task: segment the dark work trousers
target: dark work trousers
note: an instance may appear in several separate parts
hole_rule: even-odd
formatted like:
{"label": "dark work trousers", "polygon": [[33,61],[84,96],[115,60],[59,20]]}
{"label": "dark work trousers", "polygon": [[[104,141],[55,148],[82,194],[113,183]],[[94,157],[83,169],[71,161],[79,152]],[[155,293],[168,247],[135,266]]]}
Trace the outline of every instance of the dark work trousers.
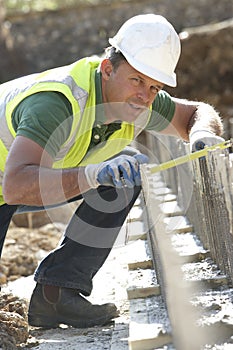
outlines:
{"label": "dark work trousers", "polygon": [[[90,295],[92,288],[92,279],[103,264],[108,256],[122,226],[128,214],[140,192],[141,187],[115,189],[114,187],[100,186],[95,190],[91,190],[80,196],[73,199],[73,201],[83,198],[83,200],[72,217],[67,227],[63,238],[59,246],[54,250],[48,254],[38,267],[35,273],[35,279],[38,283],[77,289],[86,296]],[[46,208],[39,208],[23,206],[13,206],[5,204],[0,207],[0,254],[9,225],[9,224],[14,213],[36,211]]]}

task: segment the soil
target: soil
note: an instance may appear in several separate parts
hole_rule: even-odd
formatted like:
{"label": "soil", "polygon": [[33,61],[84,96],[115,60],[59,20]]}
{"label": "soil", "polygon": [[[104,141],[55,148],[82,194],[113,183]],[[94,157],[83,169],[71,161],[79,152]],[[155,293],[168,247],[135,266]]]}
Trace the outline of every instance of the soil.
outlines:
{"label": "soil", "polygon": [[36,229],[29,229],[21,227],[11,227],[8,233],[4,246],[2,258],[0,266],[1,281],[12,281],[22,276],[28,276],[33,274],[39,260],[41,260],[46,254],[46,253],[55,248],[58,243],[65,225],[59,224],[54,225],[51,223]]}
{"label": "soil", "polygon": [[[3,252],[0,268],[0,283],[3,285],[18,279],[23,276],[28,276],[32,275],[39,261],[46,253],[54,248],[57,244],[61,235],[59,227],[49,224],[36,230],[19,227],[11,227],[8,232]],[[29,330],[27,320],[27,314],[28,300],[24,298],[20,298],[8,292],[1,292],[0,305],[0,348],[7,350],[16,349],[16,344],[27,343],[29,335]]]}
{"label": "soil", "polygon": [[7,293],[1,293],[0,306],[0,347],[4,350],[12,350],[16,349],[16,344],[22,343],[26,343],[29,335],[28,329],[27,318],[27,302],[23,299],[17,297]]}
{"label": "soil", "polygon": [[[140,239],[134,242],[130,242],[126,245],[122,243],[115,246],[104,265],[94,279],[94,287],[92,295],[88,299],[93,303],[114,302],[120,311],[120,315],[115,322],[104,327],[96,327],[85,329],[78,329],[62,325],[58,328],[45,330],[28,326],[27,319],[27,313],[28,303],[34,286],[33,273],[39,262],[48,252],[56,247],[62,236],[65,224],[50,224],[37,228],[26,228],[11,226],[8,232],[3,252],[2,260],[0,265],[2,290],[0,296],[0,350],[26,350],[30,348],[37,350],[60,350],[65,348],[69,350],[129,350],[128,340],[131,316],[129,312],[131,305],[127,295],[127,288],[130,281],[128,267],[128,263],[133,261],[140,253]],[[217,330],[216,346],[210,348],[208,343],[206,349],[229,349],[233,347],[232,327],[233,323],[233,290],[220,285],[212,290],[205,287],[201,293],[196,294],[192,301],[194,305],[200,306],[203,310],[200,322],[202,326],[220,327],[224,328],[223,335],[220,339]],[[182,268],[185,279],[191,281],[210,280],[218,277],[222,274],[208,257],[200,262],[185,263]],[[147,312],[143,318],[143,305],[139,304],[139,299],[134,300],[139,309],[135,311],[141,320],[156,317],[160,320],[154,324],[164,324],[165,306],[158,302],[162,296],[155,296],[147,306]],[[179,250],[181,255],[187,253],[187,247],[191,255],[198,250],[204,251],[194,234],[188,233],[186,234],[175,234],[172,239],[175,248]],[[119,242],[125,242],[125,235],[127,230],[123,230]],[[172,344],[170,348],[166,346],[160,349],[173,349]],[[133,220],[130,224],[135,228]]]}
{"label": "soil", "polygon": [[64,224],[58,224],[47,224],[39,228],[31,229],[19,227],[11,227],[8,232],[0,265],[2,290],[0,296],[0,350],[10,350],[34,348],[38,350],[61,349],[65,347],[71,350],[77,348],[78,343],[78,350],[98,350],[109,349],[109,347],[114,340],[114,334],[116,327],[120,333],[123,333],[126,340],[128,335],[129,309],[126,290],[127,276],[127,261],[129,254],[130,244],[127,248],[123,246],[113,249],[106,262],[94,280],[94,289],[92,295],[88,299],[95,303],[114,302],[120,311],[120,316],[116,319],[114,327],[112,323],[104,327],[95,327],[87,329],[77,329],[63,325],[59,328],[47,330],[28,326],[27,319],[27,311],[28,305],[32,291],[35,285],[33,278],[33,273],[40,260],[50,251],[56,247],[60,240],[64,229]]}

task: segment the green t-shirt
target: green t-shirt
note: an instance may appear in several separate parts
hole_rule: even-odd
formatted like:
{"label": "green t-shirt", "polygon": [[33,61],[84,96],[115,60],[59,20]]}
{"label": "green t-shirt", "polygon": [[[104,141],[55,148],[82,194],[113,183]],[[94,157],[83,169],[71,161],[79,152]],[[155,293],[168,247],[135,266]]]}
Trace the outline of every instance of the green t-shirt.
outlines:
{"label": "green t-shirt", "polygon": [[72,111],[71,104],[63,94],[56,92],[48,91],[50,92],[40,92],[32,95],[24,99],[15,109],[12,115],[12,121],[13,127],[17,134],[29,138],[39,144],[43,149],[44,147],[53,158],[60,148],[61,145],[65,142],[69,135],[72,124]]}
{"label": "green t-shirt", "polygon": [[[21,135],[33,140],[46,150],[52,157],[55,157],[60,148],[69,136],[72,124],[72,108],[70,103],[64,95],[58,92],[49,91],[47,92],[40,92],[32,95],[24,99],[15,109],[12,115],[12,123],[17,135]],[[169,94],[164,91],[160,91],[152,105],[153,110],[150,121],[146,127],[146,130],[160,131],[167,127],[174,115],[175,105]],[[99,107],[102,103],[101,77],[99,72],[96,72],[96,78],[95,82],[96,92],[96,120],[93,130],[90,148],[101,142],[105,141],[113,132],[121,127],[119,123],[103,124],[104,120],[104,116],[99,112]]]}

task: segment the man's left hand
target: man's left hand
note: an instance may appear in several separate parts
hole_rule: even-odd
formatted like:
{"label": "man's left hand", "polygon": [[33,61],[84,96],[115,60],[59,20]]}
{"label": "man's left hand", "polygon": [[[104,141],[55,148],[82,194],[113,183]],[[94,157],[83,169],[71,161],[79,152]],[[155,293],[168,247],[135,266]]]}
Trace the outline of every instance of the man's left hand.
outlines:
{"label": "man's left hand", "polygon": [[203,149],[207,146],[213,146],[217,144],[221,143],[225,141],[222,137],[216,135],[210,131],[206,130],[194,130],[196,131],[190,133],[190,151],[193,152]]}

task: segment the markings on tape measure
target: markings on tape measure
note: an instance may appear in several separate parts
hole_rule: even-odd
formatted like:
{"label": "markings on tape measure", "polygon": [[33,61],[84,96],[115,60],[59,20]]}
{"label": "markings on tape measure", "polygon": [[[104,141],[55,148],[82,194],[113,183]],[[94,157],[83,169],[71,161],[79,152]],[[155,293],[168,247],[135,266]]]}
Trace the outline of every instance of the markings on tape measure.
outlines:
{"label": "markings on tape measure", "polygon": [[209,146],[204,148],[204,149],[179,157],[152,167],[149,170],[151,174],[169,169],[178,165],[183,164],[198,158],[205,157],[208,153],[209,151],[213,151],[219,149],[224,149],[228,148],[232,146],[232,140],[228,140],[213,146]]}

